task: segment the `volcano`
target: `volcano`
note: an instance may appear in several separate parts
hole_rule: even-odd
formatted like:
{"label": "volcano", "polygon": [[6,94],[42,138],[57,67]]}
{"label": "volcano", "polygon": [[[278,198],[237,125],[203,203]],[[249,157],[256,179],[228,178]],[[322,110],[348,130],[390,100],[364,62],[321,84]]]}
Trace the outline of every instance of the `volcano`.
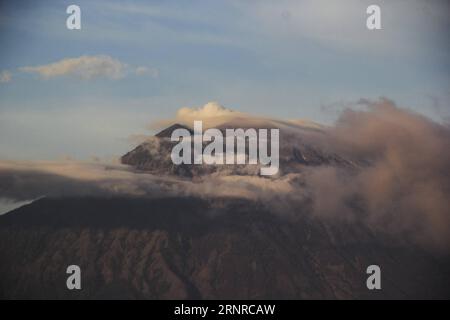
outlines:
{"label": "volcano", "polygon": [[[0,297],[4,299],[282,299],[384,299],[449,298],[450,262],[448,254],[429,251],[416,244],[373,229],[358,221],[336,221],[312,214],[309,201],[297,203],[286,209],[292,215],[283,215],[261,201],[236,197],[160,196],[154,197],[122,196],[45,197],[0,216]],[[123,156],[120,160],[139,174],[145,173],[185,180],[193,180],[212,175],[259,175],[250,165],[234,166],[174,166],[170,159],[171,142],[170,135],[173,130],[188,127],[177,124],[162,131]],[[318,166],[331,166],[354,170],[366,165],[364,161],[328,151],[320,146],[308,143],[307,135],[322,135],[319,129],[311,127],[296,128],[294,132],[284,123],[280,134],[285,137],[280,148],[280,177]],[[77,264],[82,270],[81,290],[68,290],[66,286],[66,267]],[[374,264],[381,267],[381,290],[369,290],[366,285],[367,267]],[[293,134],[301,135],[294,145]]]}

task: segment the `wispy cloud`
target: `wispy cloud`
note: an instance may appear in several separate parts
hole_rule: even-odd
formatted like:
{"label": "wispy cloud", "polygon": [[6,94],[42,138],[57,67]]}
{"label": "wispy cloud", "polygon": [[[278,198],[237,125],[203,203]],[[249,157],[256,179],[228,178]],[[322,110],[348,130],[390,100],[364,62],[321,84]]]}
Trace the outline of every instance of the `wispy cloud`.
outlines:
{"label": "wispy cloud", "polygon": [[218,126],[225,125],[230,122],[235,125],[247,128],[252,127],[262,127],[266,126],[270,127],[285,128],[291,126],[295,126],[303,128],[307,127],[312,128],[320,128],[321,125],[306,119],[293,119],[285,120],[253,115],[224,107],[219,102],[211,101],[200,107],[183,107],[178,110],[174,118],[155,121],[150,124],[149,129],[159,129],[177,123],[192,127],[194,122],[201,120],[203,123],[204,128],[208,128]]}
{"label": "wispy cloud", "polygon": [[45,79],[68,75],[84,79],[90,79],[99,77],[103,77],[111,79],[118,79],[123,78],[126,65],[118,60],[106,55],[100,55],[96,56],[83,56],[76,58],[66,58],[53,63],[37,66],[28,66],[19,68],[20,71],[38,74]]}
{"label": "wispy cloud", "polygon": [[34,73],[40,75],[42,78],[47,79],[64,76],[71,76],[79,79],[86,80],[97,78],[103,78],[117,80],[126,76],[131,70],[137,75],[146,75],[157,76],[157,70],[145,66],[141,66],[134,68],[129,65],[107,55],[101,55],[89,56],[86,55],[74,58],[66,58],[49,64],[36,66],[27,66],[19,68],[20,71],[30,73]]}

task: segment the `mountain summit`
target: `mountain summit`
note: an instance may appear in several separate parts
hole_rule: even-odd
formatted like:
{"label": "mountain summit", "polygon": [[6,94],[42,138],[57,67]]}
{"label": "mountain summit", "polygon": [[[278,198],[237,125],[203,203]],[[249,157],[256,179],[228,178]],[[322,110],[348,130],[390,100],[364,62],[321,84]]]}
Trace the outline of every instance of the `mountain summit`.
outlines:
{"label": "mountain summit", "polygon": [[[322,131],[317,127],[298,125],[297,124],[255,119],[237,118],[217,127],[225,134],[225,129],[272,128],[280,128],[280,176],[295,172],[300,172],[306,166],[330,165],[340,167],[354,167],[358,161],[325,149],[307,140],[309,136],[318,134]],[[170,155],[177,142],[173,142],[170,138],[173,131],[181,128],[186,129],[193,135],[193,129],[180,124],[174,124],[161,131],[154,136],[149,138],[134,149],[121,157],[121,163],[131,166],[141,171],[145,171],[160,175],[173,175],[188,178],[212,174],[229,175],[259,175],[259,165],[248,164],[242,165],[185,165],[173,165]]]}
{"label": "mountain summit", "polygon": [[155,135],[156,137],[161,138],[168,138],[170,139],[172,132],[177,129],[184,129],[188,130],[191,134],[191,135],[193,134],[193,130],[190,128],[177,123],[173,125],[172,125],[169,127],[164,129]]}

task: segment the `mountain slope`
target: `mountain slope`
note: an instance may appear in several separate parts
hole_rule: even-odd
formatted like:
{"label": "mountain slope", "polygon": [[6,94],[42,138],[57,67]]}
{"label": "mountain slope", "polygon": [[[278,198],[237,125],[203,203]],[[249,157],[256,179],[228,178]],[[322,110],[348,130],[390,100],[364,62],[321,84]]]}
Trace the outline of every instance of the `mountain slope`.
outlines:
{"label": "mountain slope", "polygon": [[[351,224],[330,224],[304,214],[295,219],[283,219],[255,202],[233,199],[163,198],[159,199],[119,198],[72,198],[68,199],[42,199],[0,217],[0,261],[1,276],[0,298],[148,298],[152,299],[195,298],[219,299],[312,298],[342,299],[355,298],[448,298],[449,259],[433,257],[419,249],[373,233],[362,226]],[[68,291],[65,286],[65,269],[72,264],[80,265],[82,272],[82,291]],[[377,292],[367,290],[365,268],[371,264],[379,264],[382,270],[382,290]]]}

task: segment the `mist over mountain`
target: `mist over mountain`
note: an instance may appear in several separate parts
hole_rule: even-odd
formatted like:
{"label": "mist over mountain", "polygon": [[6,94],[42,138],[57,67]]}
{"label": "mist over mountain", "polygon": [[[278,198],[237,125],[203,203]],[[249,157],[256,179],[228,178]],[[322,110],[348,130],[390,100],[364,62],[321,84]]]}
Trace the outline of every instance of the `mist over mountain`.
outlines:
{"label": "mist over mountain", "polygon": [[189,193],[204,196],[240,196],[264,202],[276,211],[287,212],[285,204],[278,209],[280,202],[294,206],[310,203],[313,214],[336,220],[363,220],[370,227],[411,239],[432,249],[448,251],[450,247],[450,216],[448,212],[448,199],[450,195],[450,171],[448,165],[450,161],[450,130],[447,124],[440,124],[395,105],[393,101],[384,98],[377,101],[360,100],[359,105],[363,107],[360,111],[349,109],[343,112],[335,126],[327,127],[306,121],[286,121],[248,116],[225,109],[219,105],[210,103],[199,109],[189,111],[182,109],[174,120],[179,122],[173,128],[190,128],[189,123],[195,116],[206,122],[206,128],[214,126],[224,133],[226,128],[276,128],[280,130],[279,173],[273,177],[263,177],[259,175],[259,165],[173,165],[169,155],[176,142],[172,142],[166,128],[161,134],[150,138],[122,157],[120,161],[140,171],[158,175],[169,175],[178,179],[199,182],[189,188]]}
{"label": "mist over mountain", "polygon": [[[0,217],[0,255],[2,259],[0,293],[4,298],[150,298],[154,299],[197,298],[448,298],[450,226],[448,203],[450,195],[450,129],[446,126],[399,107],[387,98],[376,101],[360,101],[361,110],[346,110],[334,126],[323,126],[307,121],[288,121],[251,116],[210,103],[199,109],[182,108],[173,119],[159,122],[163,129],[121,157],[120,164],[65,162],[0,162],[0,195],[13,200],[30,200],[42,198]],[[174,165],[169,156],[175,143],[169,140],[174,129],[185,128],[192,132],[193,119],[203,121],[205,128],[275,128],[280,129],[280,169],[276,176],[260,176],[259,165]],[[65,287],[65,268],[71,264],[79,264],[83,271],[86,289],[78,293],[69,292]],[[366,287],[366,267],[372,264],[380,265],[383,276],[382,291],[369,291]]]}

